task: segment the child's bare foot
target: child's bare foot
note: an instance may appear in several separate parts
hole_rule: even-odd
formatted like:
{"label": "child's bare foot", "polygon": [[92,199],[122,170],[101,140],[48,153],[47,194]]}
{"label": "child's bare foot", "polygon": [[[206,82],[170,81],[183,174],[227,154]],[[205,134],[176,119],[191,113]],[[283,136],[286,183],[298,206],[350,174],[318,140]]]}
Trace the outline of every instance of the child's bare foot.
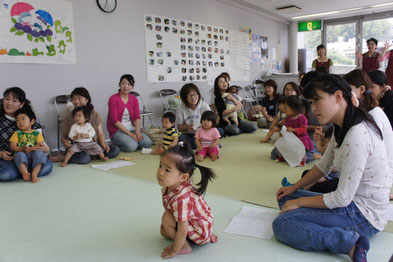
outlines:
{"label": "child's bare foot", "polygon": [[192,252],[192,248],[191,247],[187,241],[186,240],[182,248],[176,253],[174,253],[173,249],[173,245],[169,246],[165,248],[164,249],[161,255],[164,258],[169,258],[179,254],[188,254]]}
{"label": "child's bare foot", "polygon": [[389,199],[390,201],[393,200],[393,194],[389,194]]}
{"label": "child's bare foot", "polygon": [[36,176],[38,175],[32,175],[32,183],[36,183],[40,181],[40,179]]}
{"label": "child's bare foot", "polygon": [[110,158],[106,157],[101,158],[102,161],[106,161]]}
{"label": "child's bare foot", "polygon": [[212,233],[210,237],[211,241],[210,242],[214,243],[218,242],[218,238],[217,235],[213,234]]}
{"label": "child's bare foot", "polygon": [[63,163],[62,162],[61,167],[65,167],[67,164],[68,163]]}
{"label": "child's bare foot", "polygon": [[204,159],[203,155],[197,155],[197,161],[198,161],[202,162]]}
{"label": "child's bare foot", "polygon": [[31,174],[27,172],[27,173],[22,174],[22,176],[25,182],[26,180],[26,182],[30,181],[31,175]]}
{"label": "child's bare foot", "polygon": [[260,142],[263,143],[268,143],[269,141],[269,139],[267,138],[263,138],[265,139],[261,139]]}
{"label": "child's bare foot", "polygon": [[64,161],[65,155],[66,154],[60,154],[56,155],[49,157],[49,160],[52,160],[50,161],[54,163],[56,162],[60,162]]}
{"label": "child's bare foot", "polygon": [[211,158],[213,162],[214,161],[218,159],[218,155],[216,154],[212,154]]}

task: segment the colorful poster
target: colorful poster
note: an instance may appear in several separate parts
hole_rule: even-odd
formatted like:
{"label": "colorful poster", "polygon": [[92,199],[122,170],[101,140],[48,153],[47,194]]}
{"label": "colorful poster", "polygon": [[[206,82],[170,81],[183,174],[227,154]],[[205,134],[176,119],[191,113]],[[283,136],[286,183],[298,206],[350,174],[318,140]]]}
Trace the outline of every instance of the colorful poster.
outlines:
{"label": "colorful poster", "polygon": [[262,46],[261,40],[261,36],[254,34],[252,36],[252,49],[251,60],[254,61],[258,62],[261,61],[262,53],[262,49],[261,44]]}
{"label": "colorful poster", "polygon": [[70,2],[62,1],[38,0],[29,0],[22,2],[15,0],[1,0],[0,5],[0,63],[35,63],[58,64],[65,64],[76,63],[76,58],[74,40],[75,35],[74,31],[72,5]]}
{"label": "colorful poster", "polygon": [[229,30],[221,27],[202,24],[186,20],[162,17],[155,15],[146,14],[144,17],[147,67],[147,76],[148,82],[154,83],[159,82],[179,82],[202,81],[207,81],[209,72],[220,72],[229,71],[230,65]]}

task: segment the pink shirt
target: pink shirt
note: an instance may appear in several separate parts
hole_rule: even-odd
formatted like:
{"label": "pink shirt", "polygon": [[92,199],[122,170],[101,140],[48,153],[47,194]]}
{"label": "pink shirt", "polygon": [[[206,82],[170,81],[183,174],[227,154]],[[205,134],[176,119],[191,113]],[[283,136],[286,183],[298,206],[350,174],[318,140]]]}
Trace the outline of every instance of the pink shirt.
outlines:
{"label": "pink shirt", "polygon": [[195,138],[199,139],[202,147],[205,148],[205,147],[209,147],[214,141],[215,140],[220,138],[220,136],[219,132],[217,128],[211,128],[210,130],[206,130],[202,128],[198,128],[195,135]]}
{"label": "pink shirt", "polygon": [[118,93],[111,96],[108,102],[108,108],[109,106],[107,121],[107,128],[111,138],[112,138],[114,134],[119,130],[114,124],[117,122],[121,122],[122,118],[125,108],[127,108],[129,112],[133,126],[135,120],[140,119],[139,102],[135,96],[129,94],[128,97],[129,99],[126,105],[121,98],[119,93]]}

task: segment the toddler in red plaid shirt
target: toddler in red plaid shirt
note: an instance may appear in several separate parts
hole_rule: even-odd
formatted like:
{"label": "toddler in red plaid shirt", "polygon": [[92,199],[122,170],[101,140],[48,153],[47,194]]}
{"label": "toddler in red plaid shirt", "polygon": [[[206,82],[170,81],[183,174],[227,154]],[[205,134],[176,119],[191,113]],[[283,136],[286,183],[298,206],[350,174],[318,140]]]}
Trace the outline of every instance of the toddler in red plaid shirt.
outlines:
{"label": "toddler in red plaid shirt", "polygon": [[[203,197],[208,183],[215,175],[211,169],[196,164],[194,154],[191,147],[187,144],[179,141],[179,145],[170,148],[161,155],[160,165],[157,171],[157,179],[159,184],[162,188],[163,198],[163,204],[165,211],[162,217],[162,222],[160,231],[163,236],[174,240],[174,244],[165,248],[161,255],[164,258],[169,258],[179,254],[187,254],[193,251],[187,239],[197,244],[205,244],[211,242],[217,242],[218,238],[215,234],[212,234],[213,220],[213,216],[210,208],[205,201]],[[190,177],[198,166],[202,177],[198,188],[193,187]]]}

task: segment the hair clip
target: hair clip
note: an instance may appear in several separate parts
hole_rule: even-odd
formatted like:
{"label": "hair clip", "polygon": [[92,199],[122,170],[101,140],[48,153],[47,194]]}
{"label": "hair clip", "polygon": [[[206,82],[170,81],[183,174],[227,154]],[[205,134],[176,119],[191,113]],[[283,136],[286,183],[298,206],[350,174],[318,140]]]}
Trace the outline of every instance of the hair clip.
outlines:
{"label": "hair clip", "polygon": [[184,147],[184,143],[185,142],[181,141],[177,144],[181,147]]}
{"label": "hair clip", "polygon": [[369,89],[368,89],[364,92],[371,95],[372,95],[372,91]]}
{"label": "hair clip", "polygon": [[356,93],[352,91],[351,90],[351,95],[352,95],[351,99],[354,106],[357,107],[359,106],[359,101],[356,96]]}

